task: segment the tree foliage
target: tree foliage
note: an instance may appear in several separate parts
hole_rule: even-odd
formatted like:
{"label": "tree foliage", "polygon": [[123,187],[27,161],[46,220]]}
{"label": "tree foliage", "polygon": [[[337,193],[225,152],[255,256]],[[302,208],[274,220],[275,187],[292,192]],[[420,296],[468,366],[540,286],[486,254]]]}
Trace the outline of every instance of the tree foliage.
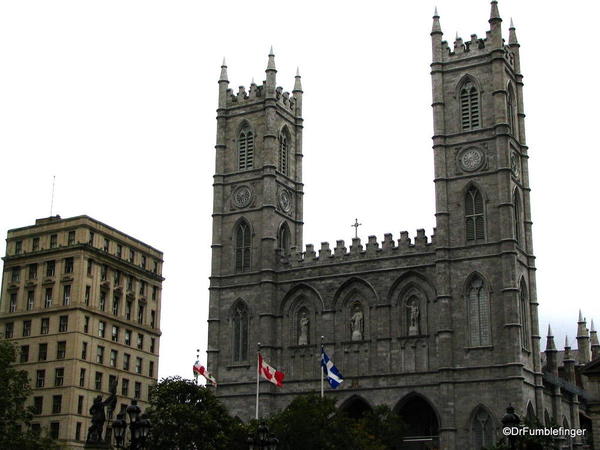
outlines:
{"label": "tree foliage", "polygon": [[31,409],[24,405],[31,392],[27,372],[15,369],[12,364],[16,361],[17,351],[14,345],[6,341],[0,341],[0,448],[5,449],[40,450],[48,450],[60,448],[55,442],[48,438],[39,436],[31,431],[29,426],[33,416]]}
{"label": "tree foliage", "polygon": [[161,380],[151,391],[150,407],[146,411],[152,423],[151,434],[148,441],[148,449],[177,449],[181,450],[194,449],[219,450],[247,449],[247,436],[246,429],[239,419],[232,418],[224,407],[210,390],[204,387],[196,385],[193,381],[177,377],[170,377]]}
{"label": "tree foliage", "polygon": [[350,419],[346,414],[335,407],[335,400],[331,398],[320,398],[316,394],[297,396],[285,410],[271,417],[270,422],[270,430],[279,440],[278,450],[297,450],[301,449],[310,450],[330,450],[351,448],[357,450],[382,450],[398,448],[402,440],[402,435],[405,428],[399,416],[394,413],[386,406],[378,406],[371,412],[367,412],[359,419]]}

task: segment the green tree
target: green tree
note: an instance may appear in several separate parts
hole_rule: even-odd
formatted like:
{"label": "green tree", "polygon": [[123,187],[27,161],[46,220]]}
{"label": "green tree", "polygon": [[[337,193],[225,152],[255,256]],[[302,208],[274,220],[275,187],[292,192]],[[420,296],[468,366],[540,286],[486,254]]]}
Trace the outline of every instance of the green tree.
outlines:
{"label": "green tree", "polygon": [[13,365],[16,360],[17,351],[14,345],[6,341],[0,341],[0,448],[5,449],[39,450],[46,449],[52,450],[60,448],[55,442],[48,438],[39,436],[31,432],[29,425],[33,416],[31,408],[25,407],[25,403],[31,392],[26,371],[14,369]]}
{"label": "green tree", "polygon": [[337,409],[335,405],[335,400],[331,398],[322,398],[313,394],[297,396],[285,410],[272,416],[270,420],[270,430],[279,440],[278,450],[330,450],[351,448],[355,450],[384,450],[397,448],[401,442],[404,426],[400,418],[386,406],[378,406],[372,412],[368,412],[361,418],[357,420],[348,418],[344,412]]}
{"label": "green tree", "polygon": [[247,449],[247,433],[246,428],[239,419],[232,418],[224,407],[210,390],[204,387],[196,385],[193,381],[177,377],[170,377],[161,380],[158,384],[151,389],[150,407],[146,411],[152,424],[148,445],[149,449],[177,449],[181,450],[196,449],[218,450],[223,449],[231,450],[240,449]]}

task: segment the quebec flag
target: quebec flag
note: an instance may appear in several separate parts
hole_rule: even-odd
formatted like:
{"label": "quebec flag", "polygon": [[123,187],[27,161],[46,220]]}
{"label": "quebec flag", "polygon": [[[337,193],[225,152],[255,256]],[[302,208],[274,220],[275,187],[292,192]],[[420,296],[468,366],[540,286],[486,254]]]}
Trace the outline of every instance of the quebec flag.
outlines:
{"label": "quebec flag", "polygon": [[330,384],[331,388],[337,388],[343,381],[343,376],[335,366],[323,349],[322,348],[321,357],[321,365],[323,369],[323,373],[327,376],[328,383]]}

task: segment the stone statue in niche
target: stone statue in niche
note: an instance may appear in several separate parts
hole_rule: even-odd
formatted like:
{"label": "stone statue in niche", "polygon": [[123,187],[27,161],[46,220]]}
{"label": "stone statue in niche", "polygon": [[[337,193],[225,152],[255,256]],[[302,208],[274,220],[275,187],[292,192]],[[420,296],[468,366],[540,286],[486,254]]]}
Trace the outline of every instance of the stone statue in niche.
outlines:
{"label": "stone statue in niche", "polygon": [[307,316],[306,309],[301,314],[299,321],[298,345],[309,345],[309,326],[310,320]]}
{"label": "stone statue in niche", "polygon": [[413,298],[408,302],[407,307],[408,329],[408,336],[420,335],[419,319],[420,311],[419,312],[418,302]]}
{"label": "stone statue in niche", "polygon": [[352,316],[350,321],[351,329],[351,341],[359,341],[363,340],[363,334],[364,318],[363,314],[362,309],[359,303],[356,303],[352,310]]}

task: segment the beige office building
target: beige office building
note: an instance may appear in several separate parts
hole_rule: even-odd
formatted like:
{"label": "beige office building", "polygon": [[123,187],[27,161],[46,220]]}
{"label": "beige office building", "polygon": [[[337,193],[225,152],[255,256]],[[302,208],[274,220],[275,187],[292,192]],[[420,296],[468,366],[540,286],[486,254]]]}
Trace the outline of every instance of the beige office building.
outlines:
{"label": "beige office building", "polygon": [[44,430],[70,448],[83,448],[90,421],[89,409],[95,397],[100,394],[106,399],[111,381],[118,379],[118,401],[115,413],[136,398],[143,410],[147,405],[149,388],[157,379],[159,353],[162,272],[163,254],[155,248],[85,215],[64,219],[54,216],[36,220],[35,225],[8,230],[0,305],[0,334],[19,347],[18,368],[28,372],[33,392],[29,402],[37,411],[31,427]]}

